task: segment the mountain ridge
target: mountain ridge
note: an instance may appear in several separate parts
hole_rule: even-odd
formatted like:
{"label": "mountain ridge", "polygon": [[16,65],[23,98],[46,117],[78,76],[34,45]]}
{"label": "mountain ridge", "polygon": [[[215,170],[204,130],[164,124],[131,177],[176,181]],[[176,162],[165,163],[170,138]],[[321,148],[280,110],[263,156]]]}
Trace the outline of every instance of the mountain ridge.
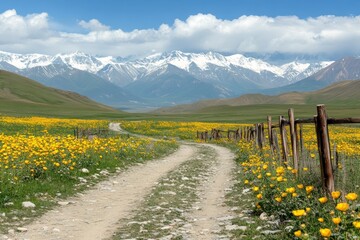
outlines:
{"label": "mountain ridge", "polygon": [[[199,53],[186,53],[179,51],[174,51],[154,54],[140,59],[127,59],[108,56],[102,57],[97,57],[86,53],[78,52],[67,54],[57,54],[53,56],[37,54],[14,54],[0,51],[0,69],[11,71],[33,79],[50,86],[78,92],[97,101],[117,108],[132,106],[153,106],[158,107],[179,104],[209,98],[227,98],[271,88],[286,86],[307,77],[332,63],[331,61],[311,62],[289,62],[280,66],[274,65],[260,59],[245,56],[240,54],[224,55],[215,52]],[[91,87],[95,89],[109,89],[101,92],[85,91]],[[89,87],[84,88],[84,82],[88,80]],[[164,69],[172,68],[172,73]],[[157,94],[146,94],[152,92]]]}

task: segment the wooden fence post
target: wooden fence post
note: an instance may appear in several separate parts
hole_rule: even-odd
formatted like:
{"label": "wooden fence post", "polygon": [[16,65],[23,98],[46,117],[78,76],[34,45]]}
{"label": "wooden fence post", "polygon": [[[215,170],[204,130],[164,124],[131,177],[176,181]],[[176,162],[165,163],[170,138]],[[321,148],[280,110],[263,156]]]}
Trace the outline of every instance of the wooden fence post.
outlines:
{"label": "wooden fence post", "polygon": [[279,119],[280,135],[281,135],[282,151],[283,155],[282,156],[283,164],[285,161],[286,165],[288,161],[288,156],[287,139],[285,127],[285,120],[282,115],[281,117],[280,115]]}
{"label": "wooden fence post", "polygon": [[334,190],[334,182],[333,171],[331,161],[331,155],[329,139],[327,119],[326,113],[324,105],[317,105],[316,129],[317,138],[318,142],[318,147],[320,162],[323,187],[326,190],[330,193]]}
{"label": "wooden fence post", "polygon": [[263,147],[263,135],[262,124],[257,124],[257,138],[258,146],[261,150]]}
{"label": "wooden fence post", "polygon": [[267,116],[268,128],[268,137],[270,148],[270,149],[273,153],[274,147],[273,138],[272,123],[272,118],[271,116]]}
{"label": "wooden fence post", "polygon": [[254,138],[255,146],[261,147],[259,145],[259,130],[258,132],[259,128],[258,126],[259,124],[257,123],[255,124],[254,125]]}
{"label": "wooden fence post", "polygon": [[[276,130],[274,129],[271,130],[272,132],[273,143],[274,151],[275,149],[279,156],[280,153],[279,148],[279,144]],[[280,160],[280,157],[279,158]]]}
{"label": "wooden fence post", "polygon": [[290,127],[291,145],[292,146],[293,164],[293,168],[297,170],[298,170],[298,161],[297,144],[297,134],[295,128],[295,121],[294,112],[292,108],[291,107],[288,111]]}
{"label": "wooden fence post", "polygon": [[303,133],[303,126],[304,125],[300,124],[300,128],[299,132],[300,136],[299,135],[300,141],[300,147],[301,157],[304,153],[304,150],[303,152],[304,148]]}
{"label": "wooden fence post", "polygon": [[260,123],[261,131],[261,145],[263,146],[265,142],[265,134],[264,127],[264,123]]}
{"label": "wooden fence post", "polygon": [[247,127],[249,126],[245,127],[245,138],[248,143],[249,141],[249,134],[250,136],[249,131],[249,127]]}

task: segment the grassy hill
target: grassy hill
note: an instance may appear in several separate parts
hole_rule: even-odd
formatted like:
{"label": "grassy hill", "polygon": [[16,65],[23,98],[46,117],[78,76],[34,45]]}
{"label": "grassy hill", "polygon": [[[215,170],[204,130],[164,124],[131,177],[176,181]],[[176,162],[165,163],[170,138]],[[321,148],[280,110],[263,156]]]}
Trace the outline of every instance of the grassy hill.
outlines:
{"label": "grassy hill", "polygon": [[117,117],[124,115],[125,113],[111,108],[107,106],[98,103],[76,93],[47,87],[34,81],[10,72],[0,70],[0,114],[13,115],[31,115],[46,116],[69,117],[85,118],[90,117],[106,117],[110,116]]}

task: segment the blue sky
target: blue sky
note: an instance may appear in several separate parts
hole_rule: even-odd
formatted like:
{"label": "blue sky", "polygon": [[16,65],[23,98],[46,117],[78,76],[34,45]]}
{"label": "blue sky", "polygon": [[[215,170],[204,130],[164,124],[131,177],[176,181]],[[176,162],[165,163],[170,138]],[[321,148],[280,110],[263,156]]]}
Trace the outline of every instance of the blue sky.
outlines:
{"label": "blue sky", "polygon": [[157,28],[163,23],[172,24],[176,18],[184,20],[191,15],[195,15],[199,13],[209,13],[219,18],[231,20],[243,15],[252,15],[267,16],[271,17],[295,15],[301,18],[315,17],[323,15],[350,16],[360,15],[360,1],[356,0],[76,0],[72,1],[56,0],[0,0],[0,12],[10,9],[16,9],[18,14],[25,15],[35,13],[47,12],[53,21],[68,29],[76,27],[78,21],[83,20],[97,19],[101,22],[112,27],[113,29],[120,28],[127,31],[135,29],[152,28]]}
{"label": "blue sky", "polygon": [[71,1],[56,0],[0,0],[0,33],[3,38],[0,42],[0,50],[23,53],[36,52],[50,54],[80,50],[91,54],[124,56],[133,55],[146,55],[156,52],[176,50],[189,51],[216,51],[228,53],[244,53],[249,52],[264,53],[279,52],[295,54],[327,54],[331,56],[360,54],[360,31],[360,1],[356,0],[194,0],[78,0]]}

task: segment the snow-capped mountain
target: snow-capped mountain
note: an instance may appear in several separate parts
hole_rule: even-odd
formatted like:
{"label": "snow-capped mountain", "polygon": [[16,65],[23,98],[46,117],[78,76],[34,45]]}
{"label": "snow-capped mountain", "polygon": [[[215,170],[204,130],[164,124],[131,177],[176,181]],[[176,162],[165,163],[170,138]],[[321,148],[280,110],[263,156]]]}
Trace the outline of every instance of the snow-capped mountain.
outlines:
{"label": "snow-capped mountain", "polygon": [[[210,66],[215,66],[229,70],[234,66],[249,70],[259,74],[262,72],[270,72],[279,77],[283,77],[291,81],[300,78],[297,76],[305,72],[306,77],[309,76],[332,63],[331,61],[315,63],[309,63],[291,62],[280,66],[272,65],[264,61],[239,54],[225,56],[215,52],[201,53],[184,53],[180,51],[174,51],[167,53],[159,53],[140,59],[133,61],[126,61],[121,58],[117,58],[109,56],[105,57],[97,57],[81,52],[77,52],[69,54],[58,54],[54,56],[39,54],[17,54],[0,51],[0,62],[5,62],[19,69],[31,68],[40,66],[42,67],[60,63],[76,69],[100,75],[106,72],[112,71],[125,72],[128,76],[134,80],[138,79],[140,75],[147,75],[168,64],[175,66],[188,72],[191,72],[191,66],[195,66],[203,71],[209,70]],[[109,80],[113,79],[112,74],[108,74]]]}
{"label": "snow-capped mountain", "polygon": [[[250,92],[255,92],[259,89],[264,89],[283,86],[293,83],[310,76],[333,62],[291,62],[278,66],[259,59],[249,57],[239,54],[226,56],[216,52],[198,53],[186,53],[179,51],[154,54],[144,58],[133,60],[128,60],[111,56],[99,57],[80,52],[68,54],[58,54],[53,56],[38,54],[15,54],[0,51],[0,69],[11,71],[39,81],[47,85],[59,87],[67,90],[80,91],[87,88],[85,79],[92,79],[87,82],[98,88],[106,85],[106,90],[112,87],[120,92],[122,96],[132,96],[132,101],[138,101],[135,96],[146,97],[145,101],[163,105],[183,103],[204,98],[231,97]],[[104,104],[117,105],[115,100],[110,100],[115,97],[113,90],[109,98],[102,97]],[[91,98],[99,99],[94,90],[80,92]],[[102,95],[106,95],[103,90]],[[83,79],[79,80],[80,75]]]}
{"label": "snow-capped mountain", "polygon": [[309,63],[291,62],[280,66],[272,65],[262,60],[243,56],[245,55],[238,54],[227,56],[212,52],[204,53],[185,53],[178,51],[173,51],[169,53],[155,54],[140,60],[138,60],[132,63],[135,68],[146,69],[146,74],[149,74],[168,64],[170,64],[191,73],[191,67],[195,66],[202,71],[208,71],[212,65],[226,70],[230,70],[236,67],[249,70],[259,74],[263,72],[269,72],[279,77],[285,78],[291,82],[298,78],[297,76],[306,71],[306,77],[310,75],[332,63],[332,62]]}

